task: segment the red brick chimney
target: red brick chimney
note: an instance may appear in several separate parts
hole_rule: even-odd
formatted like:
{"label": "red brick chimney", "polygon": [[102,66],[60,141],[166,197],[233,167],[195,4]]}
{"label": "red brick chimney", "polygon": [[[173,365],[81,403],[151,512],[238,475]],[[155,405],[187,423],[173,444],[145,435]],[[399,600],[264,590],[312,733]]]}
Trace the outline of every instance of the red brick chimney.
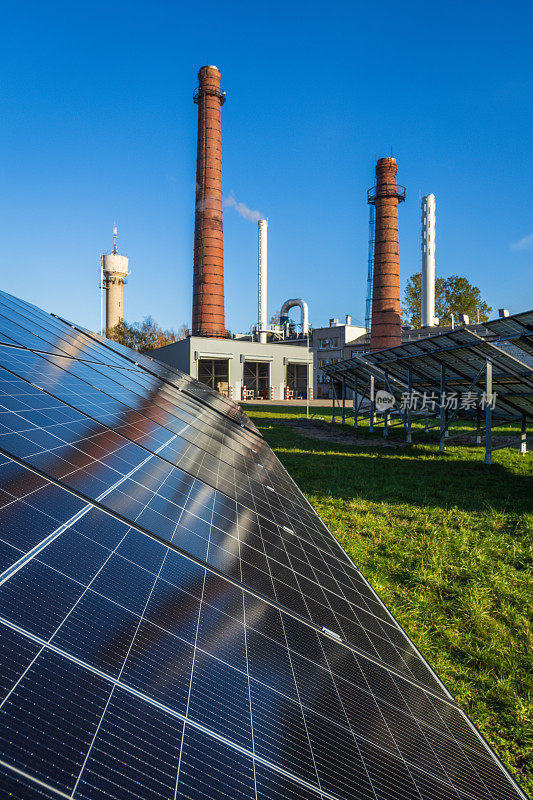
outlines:
{"label": "red brick chimney", "polygon": [[375,204],[375,235],[372,310],[370,341],[370,350],[375,351],[401,344],[401,319],[399,267],[398,220],[398,204],[405,199],[405,188],[397,185],[396,179],[397,167],[396,160],[390,156],[378,160],[376,166],[376,185],[368,192],[368,202]]}
{"label": "red brick chimney", "polygon": [[220,92],[221,75],[217,67],[211,66],[202,66],[198,74],[199,85],[194,94],[194,100],[198,107],[197,160],[194,250],[192,329],[192,335],[223,338],[225,334],[223,251],[223,225],[221,159],[221,108],[226,96]]}

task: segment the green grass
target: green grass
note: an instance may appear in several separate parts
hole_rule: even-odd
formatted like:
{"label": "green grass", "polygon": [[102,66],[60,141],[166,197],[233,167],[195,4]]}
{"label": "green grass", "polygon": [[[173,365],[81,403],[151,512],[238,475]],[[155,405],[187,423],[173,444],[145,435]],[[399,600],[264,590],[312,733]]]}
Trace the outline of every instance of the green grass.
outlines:
{"label": "green grass", "polygon": [[[308,499],[515,777],[526,791],[533,793],[533,635],[531,623],[533,616],[533,541],[532,454],[523,456],[514,448],[495,451],[493,465],[483,464],[484,449],[451,441],[444,454],[438,454],[435,433],[424,434],[422,424],[414,424],[414,446],[403,446],[404,435],[401,429],[391,429],[389,441],[398,447],[361,446],[307,438],[291,422],[305,415],[305,408],[282,406],[245,406],[245,409]],[[315,417],[330,421],[331,409],[311,408]],[[369,438],[367,422],[359,430],[360,442]],[[511,427],[495,431],[495,437],[513,434]],[[353,435],[353,421],[337,429]],[[372,437],[383,435],[378,427]]]}

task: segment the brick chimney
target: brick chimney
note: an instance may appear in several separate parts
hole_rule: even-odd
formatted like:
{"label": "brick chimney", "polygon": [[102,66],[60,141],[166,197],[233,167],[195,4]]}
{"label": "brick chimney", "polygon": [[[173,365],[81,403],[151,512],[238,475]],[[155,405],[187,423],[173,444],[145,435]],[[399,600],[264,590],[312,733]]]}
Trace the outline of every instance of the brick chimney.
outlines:
{"label": "brick chimney", "polygon": [[193,95],[198,108],[197,161],[194,247],[192,335],[223,338],[225,333],[223,246],[222,178],[221,173],[221,107],[225,101],[225,96],[220,90],[221,76],[217,66],[202,66],[198,74],[198,87]]}
{"label": "brick chimney", "polygon": [[397,185],[396,179],[397,167],[396,160],[390,156],[378,160],[376,166],[376,185],[368,192],[368,202],[375,204],[375,235],[373,281],[372,314],[371,322],[370,349],[374,351],[395,346],[401,344],[401,322],[398,229],[398,206],[405,198],[405,188]]}

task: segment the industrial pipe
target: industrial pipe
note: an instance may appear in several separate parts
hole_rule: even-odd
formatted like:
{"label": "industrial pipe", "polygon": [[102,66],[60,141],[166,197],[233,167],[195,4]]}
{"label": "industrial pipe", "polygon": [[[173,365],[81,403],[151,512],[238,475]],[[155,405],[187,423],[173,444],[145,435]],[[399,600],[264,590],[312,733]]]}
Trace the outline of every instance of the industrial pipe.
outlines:
{"label": "industrial pipe", "polygon": [[307,335],[309,331],[309,319],[308,306],[306,302],[299,298],[287,300],[283,305],[280,312],[280,323],[283,325],[289,322],[288,311],[294,307],[299,306],[301,310],[301,318],[302,334]]}

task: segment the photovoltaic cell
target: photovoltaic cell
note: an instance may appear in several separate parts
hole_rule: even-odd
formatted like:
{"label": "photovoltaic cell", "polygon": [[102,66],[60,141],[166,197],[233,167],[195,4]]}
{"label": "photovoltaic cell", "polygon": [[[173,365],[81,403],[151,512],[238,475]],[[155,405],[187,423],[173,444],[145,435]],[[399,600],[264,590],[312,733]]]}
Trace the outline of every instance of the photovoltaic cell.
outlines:
{"label": "photovoltaic cell", "polygon": [[4,294],[0,304],[0,382],[0,798],[176,798],[282,800],[370,798],[374,800],[510,800],[524,796],[361,575],[344,554],[239,408],[185,376],[68,324]]}

